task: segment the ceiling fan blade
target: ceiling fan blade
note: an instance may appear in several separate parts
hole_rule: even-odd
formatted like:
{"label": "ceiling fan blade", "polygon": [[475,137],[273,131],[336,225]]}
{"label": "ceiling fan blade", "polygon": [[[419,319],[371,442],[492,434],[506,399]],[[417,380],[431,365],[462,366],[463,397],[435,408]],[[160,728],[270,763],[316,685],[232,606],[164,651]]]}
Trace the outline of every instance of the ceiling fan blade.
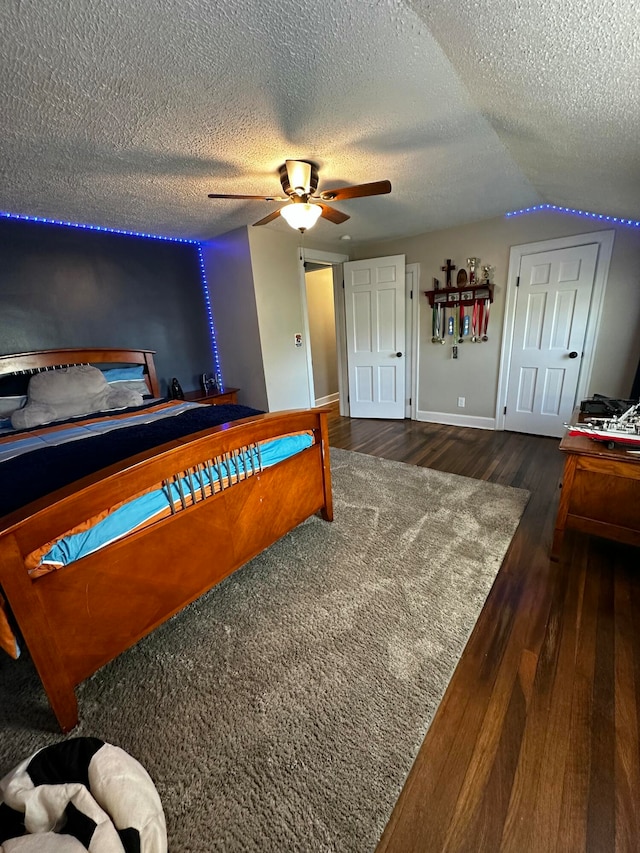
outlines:
{"label": "ceiling fan blade", "polygon": [[312,164],[305,161],[287,160],[285,162],[288,177],[289,185],[294,192],[299,189],[303,191],[302,193],[295,193],[308,195],[311,190],[311,180]]}
{"label": "ceiling fan blade", "polygon": [[322,209],[321,217],[327,219],[335,224],[341,224],[350,218],[350,216],[336,209],[321,203],[319,205]]}
{"label": "ceiling fan blade", "polygon": [[271,222],[277,218],[280,214],[280,209],[276,209],[276,210],[272,212],[257,222],[253,223],[254,226],[258,226],[267,224]]}
{"label": "ceiling fan blade", "polygon": [[275,196],[243,195],[231,194],[208,194],[208,198],[217,199],[261,200],[266,201],[287,201],[289,197]]}
{"label": "ceiling fan blade", "polygon": [[322,200],[327,201],[342,200],[354,198],[372,196],[391,192],[391,182],[386,180],[357,185],[350,186],[329,190],[323,190],[318,197]]}

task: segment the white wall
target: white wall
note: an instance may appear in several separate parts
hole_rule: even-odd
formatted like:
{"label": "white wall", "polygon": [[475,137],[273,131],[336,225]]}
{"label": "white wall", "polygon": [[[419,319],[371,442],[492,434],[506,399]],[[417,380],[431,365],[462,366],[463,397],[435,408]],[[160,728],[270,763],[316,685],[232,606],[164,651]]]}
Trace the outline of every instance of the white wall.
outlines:
{"label": "white wall", "polygon": [[[418,362],[419,367],[418,412],[435,412],[480,419],[493,419],[495,414],[501,341],[510,250],[512,246],[594,231],[612,229],[612,225],[556,212],[537,212],[511,218],[500,217],[469,225],[402,239],[352,247],[352,259],[359,259],[405,253],[407,262],[421,264],[421,283]],[[612,396],[628,396],[640,355],[640,231],[629,227],[617,226],[591,382],[587,393],[597,392]],[[424,291],[431,289],[433,276],[444,282],[444,274],[440,269],[448,257],[459,267],[466,266],[466,259],[474,256],[495,267],[495,300],[492,307],[488,342],[479,346],[468,342],[459,347],[459,359],[451,359],[450,348],[431,343],[431,313]],[[457,396],[466,397],[465,410],[457,408]]]}

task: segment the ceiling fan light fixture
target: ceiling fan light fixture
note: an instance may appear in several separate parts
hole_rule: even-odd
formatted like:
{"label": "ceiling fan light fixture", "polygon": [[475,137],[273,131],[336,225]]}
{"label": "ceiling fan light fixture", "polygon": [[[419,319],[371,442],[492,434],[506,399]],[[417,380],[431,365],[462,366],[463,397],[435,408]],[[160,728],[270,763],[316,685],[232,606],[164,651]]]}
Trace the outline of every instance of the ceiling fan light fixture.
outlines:
{"label": "ceiling fan light fixture", "polygon": [[312,167],[310,163],[306,161],[286,160],[285,165],[287,173],[289,185],[294,193],[299,196],[308,195],[311,190],[311,177]]}
{"label": "ceiling fan light fixture", "polygon": [[280,210],[280,214],[292,228],[297,229],[303,232],[309,228],[313,227],[322,213],[322,208],[315,204],[298,202],[286,205]]}

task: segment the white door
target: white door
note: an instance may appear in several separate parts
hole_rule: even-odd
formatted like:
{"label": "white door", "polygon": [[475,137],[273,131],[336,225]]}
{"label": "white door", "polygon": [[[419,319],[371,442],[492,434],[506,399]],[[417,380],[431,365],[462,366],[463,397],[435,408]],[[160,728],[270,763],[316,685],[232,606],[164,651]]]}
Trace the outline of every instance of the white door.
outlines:
{"label": "white door", "polygon": [[346,331],[350,416],[357,418],[405,418],[405,255],[399,255],[344,263]]}
{"label": "white door", "polygon": [[412,419],[417,406],[416,396],[417,392],[417,357],[416,353],[419,336],[418,332],[419,284],[420,265],[415,263],[405,265],[405,350],[406,354],[405,360],[405,419]]}
{"label": "white door", "polygon": [[506,400],[505,429],[547,436],[563,436],[565,423],[569,421],[575,404],[599,247],[597,243],[523,255],[520,262],[519,283],[517,290],[513,340]]}

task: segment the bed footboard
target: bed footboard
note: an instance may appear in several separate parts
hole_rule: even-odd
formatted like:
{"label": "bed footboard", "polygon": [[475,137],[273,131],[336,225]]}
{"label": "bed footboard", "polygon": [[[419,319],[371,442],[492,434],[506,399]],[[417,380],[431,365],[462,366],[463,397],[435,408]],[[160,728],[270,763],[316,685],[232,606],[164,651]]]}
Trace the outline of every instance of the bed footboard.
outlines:
{"label": "bed footboard", "polygon": [[[259,416],[199,434],[186,444],[177,442],[83,481],[75,490],[63,489],[48,506],[33,505],[18,519],[11,519],[0,534],[0,583],[33,660],[61,729],[69,732],[79,721],[75,686],[317,511],[326,521],[333,518],[326,411],[312,410]],[[239,481],[63,569],[32,580],[25,569],[24,558],[30,551],[128,494],[133,494],[217,456],[258,441],[300,430],[313,430],[315,443],[295,456]]]}

